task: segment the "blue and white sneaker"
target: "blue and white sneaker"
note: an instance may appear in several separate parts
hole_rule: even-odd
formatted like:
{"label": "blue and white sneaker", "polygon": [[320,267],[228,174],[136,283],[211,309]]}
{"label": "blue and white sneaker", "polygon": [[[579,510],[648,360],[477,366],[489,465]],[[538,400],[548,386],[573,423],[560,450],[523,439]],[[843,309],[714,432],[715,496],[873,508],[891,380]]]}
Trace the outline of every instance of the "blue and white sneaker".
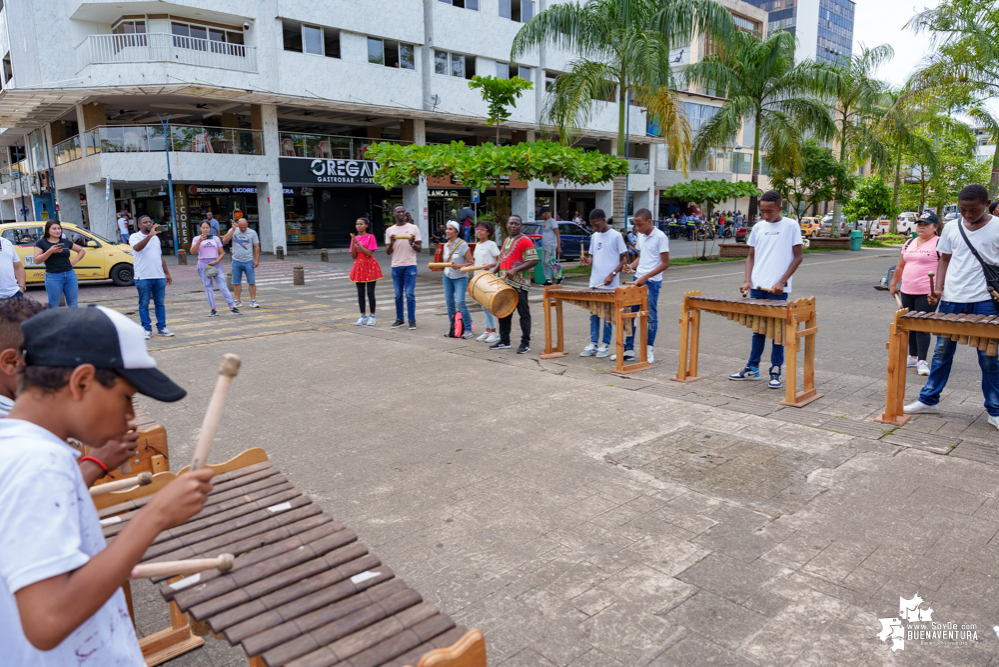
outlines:
{"label": "blue and white sneaker", "polygon": [[365,315],[361,315],[357,321],[355,322],[355,326],[363,326],[367,325],[367,318]]}
{"label": "blue and white sneaker", "polygon": [[779,389],[783,387],[782,382],[780,376],[780,371],[778,367],[776,371],[772,368],[770,369],[769,376],[770,378],[768,383],[768,387],[772,389]]}
{"label": "blue and white sneaker", "polygon": [[369,315],[368,318],[367,322],[367,326],[375,326],[376,324],[376,319],[375,315]]}
{"label": "blue and white sneaker", "polygon": [[760,380],[760,374],[758,369],[753,369],[748,366],[741,371],[735,374],[730,375],[729,379],[734,381],[755,380]]}

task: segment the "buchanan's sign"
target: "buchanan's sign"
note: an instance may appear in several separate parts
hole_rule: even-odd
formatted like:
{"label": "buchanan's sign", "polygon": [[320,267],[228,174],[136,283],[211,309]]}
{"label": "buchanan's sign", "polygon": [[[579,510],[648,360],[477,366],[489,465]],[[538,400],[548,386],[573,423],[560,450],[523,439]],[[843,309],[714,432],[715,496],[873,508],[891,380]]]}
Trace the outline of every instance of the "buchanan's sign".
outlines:
{"label": "buchanan's sign", "polygon": [[366,160],[328,159],[313,159],[289,157],[280,159],[280,176],[283,183],[331,184],[348,184],[377,185],[372,178],[378,169],[377,162]]}

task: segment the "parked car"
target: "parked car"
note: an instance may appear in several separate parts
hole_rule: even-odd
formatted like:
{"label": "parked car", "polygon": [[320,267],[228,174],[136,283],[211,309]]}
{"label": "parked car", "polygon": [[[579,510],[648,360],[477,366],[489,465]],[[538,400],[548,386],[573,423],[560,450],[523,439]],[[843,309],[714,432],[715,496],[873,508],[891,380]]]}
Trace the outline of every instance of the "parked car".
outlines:
{"label": "parked car", "polygon": [[[62,223],[62,229],[68,239],[87,250],[84,260],[74,267],[79,281],[105,280],[110,279],[118,286],[130,286],[134,284],[133,254],[130,246],[106,239],[71,223]],[[25,269],[27,284],[44,283],[45,271],[44,264],[35,264],[34,259],[34,245],[42,237],[45,223],[40,221],[0,224],[0,235],[13,243]]]}
{"label": "parked car", "polygon": [[800,229],[803,237],[811,237],[822,227],[818,217],[802,217],[800,221]]}
{"label": "parked car", "polygon": [[[590,236],[593,232],[571,221],[558,221],[562,244],[561,258],[566,260],[577,259],[581,256],[581,248],[584,242],[588,243]],[[533,238],[541,239],[541,224],[535,222],[523,224],[523,233]]]}
{"label": "parked car", "polygon": [[747,226],[743,225],[736,229],[735,236],[736,243],[745,243],[747,237],[748,231]]}

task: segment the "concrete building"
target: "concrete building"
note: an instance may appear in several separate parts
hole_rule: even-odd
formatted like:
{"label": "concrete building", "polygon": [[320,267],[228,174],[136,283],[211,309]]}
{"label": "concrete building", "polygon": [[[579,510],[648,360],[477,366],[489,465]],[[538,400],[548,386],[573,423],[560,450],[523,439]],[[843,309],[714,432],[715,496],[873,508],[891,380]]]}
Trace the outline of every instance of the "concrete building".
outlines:
{"label": "concrete building", "polygon": [[[236,4],[214,0],[139,1],[17,0],[0,8],[0,148],[0,218],[7,221],[54,218],[88,224],[98,234],[114,238],[116,210],[176,222],[178,243],[185,247],[208,211],[226,221],[239,211],[260,234],[264,250],[346,246],[357,216],[370,212],[378,230],[395,203],[403,203],[425,233],[471,202],[471,192],[449,181],[425,181],[388,192],[372,183],[377,164],[365,159],[366,147],[373,141],[445,143],[458,138],[472,144],[495,139],[495,129],[485,126],[486,105],[466,81],[476,74],[520,76],[535,82],[535,92],[524,96],[499,134],[503,143],[535,140],[547,85],[566,68],[573,55],[549,47],[510,63],[510,44],[523,23],[553,0],[393,0],[390,12],[380,0],[361,0],[342,6],[311,0],[250,0]],[[659,208],[656,189],[677,179],[641,108],[632,107],[628,117],[631,207]],[[612,184],[559,188],[559,202],[553,203],[550,183],[511,181],[513,211],[532,221],[538,205],[555,206],[564,219],[575,210],[612,209]],[[617,150],[617,103],[599,102],[580,145],[609,153]],[[717,98],[690,90],[686,98],[695,127],[722,102]],[[764,31],[765,13],[739,0],[725,0],[747,29]],[[731,149],[724,149],[691,176],[731,177]],[[688,59],[705,49],[703,37],[691,45]],[[174,187],[167,186],[168,164]]]}
{"label": "concrete building", "polygon": [[832,61],[852,55],[855,3],[850,0],[746,0],[751,4],[768,12],[768,33],[777,30],[785,30],[795,35],[798,41],[795,57],[797,62],[808,59],[819,61]]}

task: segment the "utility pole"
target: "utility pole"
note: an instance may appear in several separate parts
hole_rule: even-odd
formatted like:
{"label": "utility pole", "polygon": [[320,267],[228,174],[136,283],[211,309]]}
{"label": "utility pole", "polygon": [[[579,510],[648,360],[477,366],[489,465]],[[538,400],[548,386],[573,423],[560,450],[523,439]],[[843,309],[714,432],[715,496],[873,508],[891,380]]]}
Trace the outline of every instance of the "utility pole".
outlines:
{"label": "utility pole", "polygon": [[167,162],[167,176],[172,223],[171,227],[172,231],[173,247],[175,257],[178,253],[179,249],[177,227],[179,223],[179,218],[175,203],[175,199],[170,162],[170,136],[169,123],[170,113],[165,120],[158,114],[157,114],[164,131],[165,151]]}

